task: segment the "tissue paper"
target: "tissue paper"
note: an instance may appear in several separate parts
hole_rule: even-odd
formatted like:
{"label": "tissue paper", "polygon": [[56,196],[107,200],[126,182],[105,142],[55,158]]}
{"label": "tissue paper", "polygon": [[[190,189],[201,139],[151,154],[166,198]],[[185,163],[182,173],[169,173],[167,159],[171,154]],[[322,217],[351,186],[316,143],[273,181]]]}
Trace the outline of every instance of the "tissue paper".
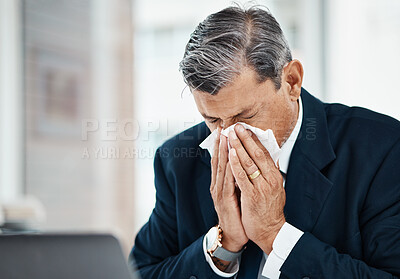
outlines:
{"label": "tissue paper", "polygon": [[[260,141],[265,148],[266,148],[274,162],[276,166],[281,152],[281,150],[271,129],[263,130],[252,126],[242,122],[238,122],[221,131],[221,135],[222,134],[228,137],[229,132],[234,129],[234,125],[240,124],[244,126],[244,128],[248,129],[254,133]],[[208,150],[211,156],[212,156],[217,135],[217,130],[215,129],[200,145],[201,148]]]}

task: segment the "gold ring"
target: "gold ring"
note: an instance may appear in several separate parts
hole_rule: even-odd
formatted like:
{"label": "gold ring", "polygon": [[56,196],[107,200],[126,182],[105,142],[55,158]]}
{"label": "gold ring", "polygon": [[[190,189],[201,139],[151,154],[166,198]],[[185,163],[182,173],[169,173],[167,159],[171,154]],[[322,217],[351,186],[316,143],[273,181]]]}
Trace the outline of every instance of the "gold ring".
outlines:
{"label": "gold ring", "polygon": [[256,178],[261,174],[260,170],[256,170],[255,172],[247,176],[252,180]]}

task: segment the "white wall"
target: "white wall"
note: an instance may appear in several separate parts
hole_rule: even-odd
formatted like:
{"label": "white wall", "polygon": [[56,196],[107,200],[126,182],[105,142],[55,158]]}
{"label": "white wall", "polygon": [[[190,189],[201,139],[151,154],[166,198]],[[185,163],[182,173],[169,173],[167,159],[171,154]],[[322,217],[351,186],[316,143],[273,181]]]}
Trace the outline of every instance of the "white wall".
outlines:
{"label": "white wall", "polygon": [[22,192],[23,174],[23,143],[22,139],[23,135],[22,120],[23,116],[22,77],[21,57],[22,53],[22,49],[20,29],[21,16],[20,11],[20,1],[14,0],[1,0],[0,3],[0,99],[0,202],[14,200],[20,196]]}
{"label": "white wall", "polygon": [[328,91],[327,100],[331,102],[338,102],[350,105],[366,107],[392,116],[400,120],[400,92],[397,86],[397,81],[399,77],[400,51],[400,1],[392,0],[330,0],[329,5],[327,55],[327,85]]}

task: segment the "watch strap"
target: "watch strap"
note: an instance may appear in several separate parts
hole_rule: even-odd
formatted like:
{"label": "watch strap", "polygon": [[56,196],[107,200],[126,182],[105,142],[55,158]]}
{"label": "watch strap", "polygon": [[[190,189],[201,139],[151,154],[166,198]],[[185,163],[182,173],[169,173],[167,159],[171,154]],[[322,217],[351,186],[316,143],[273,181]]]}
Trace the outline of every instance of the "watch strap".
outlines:
{"label": "watch strap", "polygon": [[227,250],[222,247],[217,247],[215,251],[212,254],[212,256],[217,258],[221,260],[228,261],[233,261],[237,259],[242,253],[244,249],[244,248],[237,252],[232,252]]}

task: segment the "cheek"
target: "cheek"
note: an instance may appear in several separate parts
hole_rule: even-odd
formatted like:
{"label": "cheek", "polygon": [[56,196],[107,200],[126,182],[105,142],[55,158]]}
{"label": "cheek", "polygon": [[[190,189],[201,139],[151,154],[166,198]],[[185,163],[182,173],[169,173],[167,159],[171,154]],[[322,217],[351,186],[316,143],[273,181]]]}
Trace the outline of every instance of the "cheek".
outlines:
{"label": "cheek", "polygon": [[279,127],[284,123],[286,122],[288,117],[290,117],[290,113],[288,109],[289,102],[282,97],[278,96],[280,97],[274,98],[268,105],[266,109],[265,108],[261,115],[260,113],[261,120],[268,128],[273,129]]}
{"label": "cheek", "polygon": [[270,115],[265,111],[261,112],[260,112],[256,119],[252,119],[252,122],[248,121],[249,123],[247,124],[254,126],[263,130],[271,129],[272,127],[272,123]]}

